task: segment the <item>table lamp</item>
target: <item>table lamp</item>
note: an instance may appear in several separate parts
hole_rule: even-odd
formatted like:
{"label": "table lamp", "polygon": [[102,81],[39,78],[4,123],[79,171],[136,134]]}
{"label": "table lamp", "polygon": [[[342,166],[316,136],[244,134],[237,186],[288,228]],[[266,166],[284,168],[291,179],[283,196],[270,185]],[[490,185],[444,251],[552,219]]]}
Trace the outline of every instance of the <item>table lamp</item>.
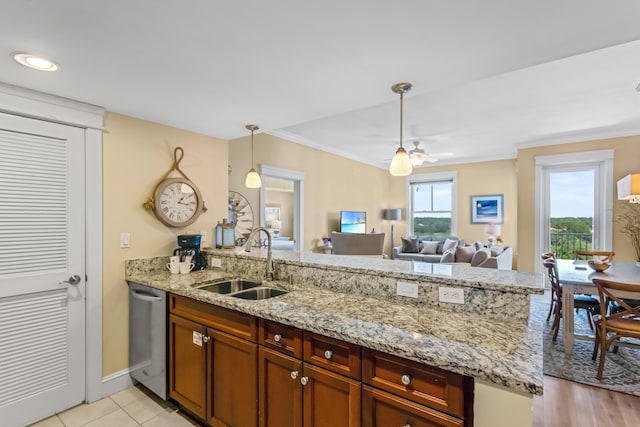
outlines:
{"label": "table lamp", "polygon": [[393,250],[394,242],[394,226],[393,221],[402,219],[402,209],[383,209],[383,219],[391,221],[391,243],[390,250],[391,258],[394,258]]}
{"label": "table lamp", "polygon": [[496,238],[495,240],[495,236],[498,236],[498,240],[501,233],[501,225],[492,223],[488,223],[484,225],[484,234],[489,237],[488,238],[488,246],[490,247],[495,244]]}

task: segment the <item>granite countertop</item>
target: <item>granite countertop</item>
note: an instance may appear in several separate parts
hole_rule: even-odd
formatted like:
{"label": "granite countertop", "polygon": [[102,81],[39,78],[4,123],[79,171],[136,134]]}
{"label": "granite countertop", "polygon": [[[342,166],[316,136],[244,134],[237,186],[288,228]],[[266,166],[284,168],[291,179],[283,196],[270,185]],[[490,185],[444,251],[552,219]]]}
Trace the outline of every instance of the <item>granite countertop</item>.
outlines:
{"label": "granite countertop", "polygon": [[457,312],[433,306],[409,306],[371,297],[337,292],[330,290],[281,282],[272,283],[289,290],[287,294],[260,301],[249,301],[196,289],[195,284],[233,276],[228,272],[217,270],[203,270],[186,275],[172,275],[167,271],[128,271],[126,280],[138,283],[278,322],[389,353],[503,386],[516,391],[542,395],[543,382],[542,365],[542,325],[532,319],[498,319],[473,313]]}
{"label": "granite countertop", "polygon": [[[371,257],[326,254],[309,252],[285,251],[273,250],[273,257],[278,263],[315,268],[329,267],[333,270],[358,273],[369,273],[410,280],[427,280],[432,283],[439,284],[455,285],[525,294],[544,294],[544,275],[538,273],[511,270],[501,270],[448,264],[430,263],[419,261],[394,260]],[[206,253],[220,256],[266,258],[266,249],[253,249],[250,253],[241,248],[223,250],[207,248]]]}

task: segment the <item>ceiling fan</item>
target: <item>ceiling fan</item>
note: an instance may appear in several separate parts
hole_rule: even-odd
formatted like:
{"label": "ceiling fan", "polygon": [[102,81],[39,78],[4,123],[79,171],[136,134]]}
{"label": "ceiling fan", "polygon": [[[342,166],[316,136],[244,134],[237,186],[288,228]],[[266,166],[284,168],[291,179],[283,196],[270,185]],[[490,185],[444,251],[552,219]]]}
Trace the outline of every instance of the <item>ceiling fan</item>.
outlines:
{"label": "ceiling fan", "polygon": [[431,163],[437,162],[440,158],[452,156],[454,154],[450,152],[436,153],[427,154],[422,148],[419,148],[420,140],[414,140],[413,143],[415,148],[409,151],[409,156],[411,160],[412,166],[418,166],[422,165],[425,161]]}

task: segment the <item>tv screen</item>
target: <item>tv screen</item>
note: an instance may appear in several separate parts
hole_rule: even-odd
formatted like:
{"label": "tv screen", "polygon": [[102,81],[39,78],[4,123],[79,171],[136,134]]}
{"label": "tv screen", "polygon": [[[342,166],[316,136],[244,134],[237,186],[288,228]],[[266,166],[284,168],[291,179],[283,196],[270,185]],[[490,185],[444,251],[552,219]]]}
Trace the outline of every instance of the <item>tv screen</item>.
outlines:
{"label": "tv screen", "polygon": [[358,211],[341,211],[340,216],[340,232],[345,233],[366,233],[366,212]]}

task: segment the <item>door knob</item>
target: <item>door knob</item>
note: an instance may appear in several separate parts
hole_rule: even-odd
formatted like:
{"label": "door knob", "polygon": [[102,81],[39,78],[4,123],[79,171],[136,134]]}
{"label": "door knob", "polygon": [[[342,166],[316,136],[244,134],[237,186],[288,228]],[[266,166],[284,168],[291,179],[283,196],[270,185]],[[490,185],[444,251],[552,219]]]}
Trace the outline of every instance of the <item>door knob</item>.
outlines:
{"label": "door knob", "polygon": [[82,278],[78,275],[71,275],[67,281],[60,282],[63,284],[76,285],[80,283],[81,279]]}

